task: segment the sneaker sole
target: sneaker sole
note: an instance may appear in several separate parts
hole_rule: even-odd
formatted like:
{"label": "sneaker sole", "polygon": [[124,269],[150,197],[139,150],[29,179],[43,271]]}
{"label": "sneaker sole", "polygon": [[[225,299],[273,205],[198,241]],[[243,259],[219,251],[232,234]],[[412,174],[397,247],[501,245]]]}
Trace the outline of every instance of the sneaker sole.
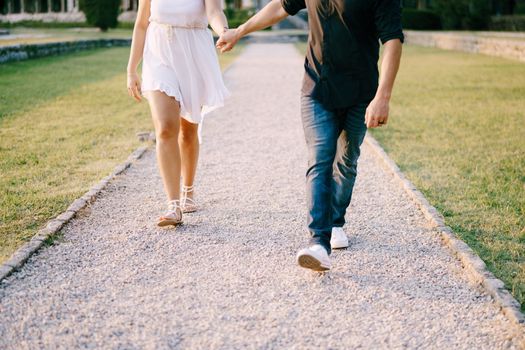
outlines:
{"label": "sneaker sole", "polygon": [[157,223],[157,226],[161,227],[172,226],[178,226],[182,225],[182,223],[181,221],[169,220],[162,220]]}
{"label": "sneaker sole", "polygon": [[346,241],[333,241],[335,242],[331,243],[331,248],[334,249],[342,249],[347,248],[349,247],[349,243]]}
{"label": "sneaker sole", "polygon": [[321,262],[315,258],[309,255],[302,255],[298,257],[298,263],[301,267],[309,269],[320,272],[327,271],[331,269],[328,267],[322,266]]}

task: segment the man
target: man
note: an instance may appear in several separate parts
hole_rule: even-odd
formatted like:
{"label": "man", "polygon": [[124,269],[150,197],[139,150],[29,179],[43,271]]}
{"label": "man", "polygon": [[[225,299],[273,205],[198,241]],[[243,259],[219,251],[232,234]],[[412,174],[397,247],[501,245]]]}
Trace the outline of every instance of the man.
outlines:
{"label": "man", "polygon": [[[343,230],[346,210],[350,203],[357,172],[357,161],[367,128],[383,127],[388,121],[390,97],[399,67],[404,37],[402,32],[400,0],[272,0],[269,4],[239,28],[225,32],[216,44],[222,52],[230,51],[242,36],[272,25],[304,8],[308,10],[310,29],[301,99],[303,125],[309,156],[309,164],[307,175],[308,228],[311,235],[310,247],[300,250],[296,258],[300,266],[317,271],[325,271],[331,269],[330,254],[332,248],[348,248],[348,239]],[[377,64],[379,57],[379,39],[384,46],[380,83]]]}

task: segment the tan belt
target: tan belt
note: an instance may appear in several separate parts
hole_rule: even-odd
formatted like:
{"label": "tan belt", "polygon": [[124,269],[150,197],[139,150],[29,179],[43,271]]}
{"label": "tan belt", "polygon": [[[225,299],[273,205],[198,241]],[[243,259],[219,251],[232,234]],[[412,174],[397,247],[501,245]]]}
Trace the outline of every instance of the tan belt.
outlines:
{"label": "tan belt", "polygon": [[171,41],[173,38],[174,30],[178,28],[185,29],[207,29],[207,25],[198,24],[192,25],[175,25],[157,22],[158,21],[152,21],[150,22],[165,28],[168,38]]}

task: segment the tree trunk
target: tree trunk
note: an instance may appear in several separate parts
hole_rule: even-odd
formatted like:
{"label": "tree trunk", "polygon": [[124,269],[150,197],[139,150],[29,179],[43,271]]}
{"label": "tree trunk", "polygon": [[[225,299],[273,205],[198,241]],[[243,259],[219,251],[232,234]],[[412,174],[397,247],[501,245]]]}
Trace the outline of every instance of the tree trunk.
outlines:
{"label": "tree trunk", "polygon": [[418,0],[418,9],[426,9],[427,7],[427,0]]}

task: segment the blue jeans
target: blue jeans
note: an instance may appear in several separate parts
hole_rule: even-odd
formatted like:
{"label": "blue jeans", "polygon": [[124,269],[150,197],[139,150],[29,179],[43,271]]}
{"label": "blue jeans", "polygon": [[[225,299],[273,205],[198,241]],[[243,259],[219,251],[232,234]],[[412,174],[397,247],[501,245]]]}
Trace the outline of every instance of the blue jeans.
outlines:
{"label": "blue jeans", "polygon": [[325,109],[321,104],[310,97],[303,95],[301,99],[302,107],[302,118],[308,153],[308,169],[306,175],[308,215],[308,228],[311,234],[311,244],[320,244],[326,248],[329,254],[331,253],[330,243],[332,227],[342,227],[345,223],[345,216],[346,210],[350,203],[357,172],[357,163],[360,153],[360,148],[367,130],[365,123],[365,114],[368,104],[364,103],[340,110],[330,111]]}

